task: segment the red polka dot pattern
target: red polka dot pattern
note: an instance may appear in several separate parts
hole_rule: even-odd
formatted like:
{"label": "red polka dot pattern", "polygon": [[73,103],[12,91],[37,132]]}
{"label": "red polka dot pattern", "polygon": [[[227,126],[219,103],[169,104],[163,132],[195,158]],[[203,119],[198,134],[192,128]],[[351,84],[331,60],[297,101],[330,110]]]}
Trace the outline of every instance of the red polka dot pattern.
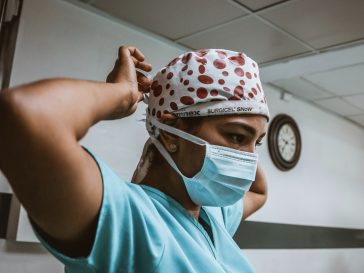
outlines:
{"label": "red polka dot pattern", "polygon": [[218,91],[215,89],[214,89],[210,91],[211,96],[215,96],[214,97],[218,95]]}
{"label": "red polka dot pattern", "polygon": [[192,53],[189,53],[185,54],[182,58],[182,62],[185,64],[187,64],[190,59],[191,59],[192,55]]}
{"label": "red polka dot pattern", "polygon": [[231,63],[237,66],[243,66],[245,64],[245,60],[244,60],[243,56],[239,56],[241,55],[237,56],[233,56],[228,58]]}
{"label": "red polka dot pattern", "polygon": [[235,74],[241,77],[245,76],[244,75],[244,72],[242,68],[238,67],[240,68],[235,68],[234,70]]}
{"label": "red polka dot pattern", "polygon": [[177,110],[178,108],[177,104],[174,102],[172,102],[171,101],[170,106],[172,110]]}
{"label": "red polka dot pattern", "polygon": [[202,65],[200,65],[199,68],[199,73],[203,74],[204,72],[205,74],[205,67]]}
{"label": "red polka dot pattern", "polygon": [[164,103],[164,98],[161,98],[159,101],[159,106],[162,106]]}
{"label": "red polka dot pattern", "polygon": [[152,86],[153,93],[152,93],[155,97],[159,97],[161,94],[163,90],[162,86],[160,85],[158,85],[153,88]]}
{"label": "red polka dot pattern", "polygon": [[[208,111],[208,110],[221,107],[233,107],[230,109],[248,109],[248,113],[255,113],[263,115],[269,118],[269,113],[266,100],[259,77],[258,64],[243,53],[221,49],[202,49],[194,51],[187,52],[175,58],[158,72],[153,79],[149,99],[148,114],[159,118],[165,113],[173,113],[177,115],[184,113],[198,113],[198,115],[209,115],[210,112],[225,114],[217,111]],[[212,102],[205,106],[204,102]],[[243,114],[245,110],[238,110]]]}
{"label": "red polka dot pattern", "polygon": [[197,77],[199,78],[198,79],[201,83],[206,84],[212,84],[214,81],[212,77],[205,75],[201,75]]}
{"label": "red polka dot pattern", "polygon": [[196,61],[202,64],[202,65],[206,65],[207,61],[205,58],[200,58],[196,57]]}
{"label": "red polka dot pattern", "polygon": [[223,69],[227,66],[226,65],[225,61],[219,59],[215,59],[217,60],[214,60],[213,65],[218,69]]}
{"label": "red polka dot pattern", "polygon": [[242,98],[244,95],[243,87],[241,86],[236,86],[234,90],[234,94],[237,98],[238,97]]}
{"label": "red polka dot pattern", "polygon": [[226,58],[227,57],[227,53],[224,51],[220,50],[216,50],[216,54],[217,53],[219,58],[222,59]]}
{"label": "red polka dot pattern", "polygon": [[186,105],[190,105],[194,104],[194,101],[192,97],[188,96],[182,96],[180,100],[181,102],[182,103]]}
{"label": "red polka dot pattern", "polygon": [[205,88],[201,87],[197,89],[197,94],[198,98],[203,99],[207,97],[208,93],[208,92]]}
{"label": "red polka dot pattern", "polygon": [[173,73],[171,72],[170,71],[167,75],[167,79],[169,80],[173,77]]}

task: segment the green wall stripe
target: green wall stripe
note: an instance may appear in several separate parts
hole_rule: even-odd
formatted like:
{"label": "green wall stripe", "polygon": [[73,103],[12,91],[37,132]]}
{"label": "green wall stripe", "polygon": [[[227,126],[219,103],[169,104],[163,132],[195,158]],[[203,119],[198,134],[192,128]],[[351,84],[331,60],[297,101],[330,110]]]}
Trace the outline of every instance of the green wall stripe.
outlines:
{"label": "green wall stripe", "polygon": [[355,229],[313,226],[297,225],[274,223],[248,221],[244,221],[239,227],[233,238],[242,249],[297,249],[328,248],[364,248],[364,229]]}

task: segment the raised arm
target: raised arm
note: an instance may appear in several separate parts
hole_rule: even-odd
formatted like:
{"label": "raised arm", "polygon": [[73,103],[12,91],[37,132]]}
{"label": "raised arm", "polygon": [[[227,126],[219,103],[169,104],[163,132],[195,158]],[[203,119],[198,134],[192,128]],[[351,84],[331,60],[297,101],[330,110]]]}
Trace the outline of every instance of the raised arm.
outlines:
{"label": "raised arm", "polygon": [[67,79],[48,79],[0,91],[0,168],[7,178],[13,190],[33,221],[45,234],[54,245],[67,254],[74,256],[86,255],[91,248],[98,214],[102,199],[102,182],[100,173],[95,162],[87,152],[82,149],[78,142],[87,132],[91,126],[101,120],[122,118],[131,114],[135,111],[138,103],[143,97],[142,93],[149,90],[149,80],[135,71],[135,67],[147,71],[151,71],[151,65],[145,62],[143,54],[135,47],[121,47],[114,69],[109,75],[106,83]]}
{"label": "raised arm", "polygon": [[243,217],[244,220],[259,209],[264,205],[267,199],[267,184],[265,176],[260,165],[258,165],[256,176],[256,180],[253,183],[250,189],[245,195],[243,199],[244,204],[244,208]]}

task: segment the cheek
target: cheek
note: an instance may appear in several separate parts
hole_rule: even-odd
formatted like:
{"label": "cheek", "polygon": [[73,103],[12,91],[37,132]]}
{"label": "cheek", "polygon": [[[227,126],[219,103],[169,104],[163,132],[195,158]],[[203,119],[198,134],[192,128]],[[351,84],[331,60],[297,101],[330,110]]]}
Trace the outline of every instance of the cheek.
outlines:
{"label": "cheek", "polygon": [[204,146],[200,146],[186,141],[182,141],[184,142],[181,142],[178,154],[179,164],[180,169],[183,174],[188,177],[193,177],[201,168],[204,160],[205,152],[205,148]]}

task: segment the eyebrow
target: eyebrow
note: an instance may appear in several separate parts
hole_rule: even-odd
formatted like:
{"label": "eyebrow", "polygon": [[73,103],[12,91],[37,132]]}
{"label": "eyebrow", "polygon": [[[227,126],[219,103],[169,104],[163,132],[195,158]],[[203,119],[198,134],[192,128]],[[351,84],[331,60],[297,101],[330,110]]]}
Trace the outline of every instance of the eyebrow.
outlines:
{"label": "eyebrow", "polygon": [[[250,133],[254,135],[258,134],[257,133],[257,130],[253,127],[247,124],[240,122],[226,122],[225,125],[233,125],[241,127]],[[261,138],[265,136],[266,134],[267,133],[263,133],[260,137]]]}

